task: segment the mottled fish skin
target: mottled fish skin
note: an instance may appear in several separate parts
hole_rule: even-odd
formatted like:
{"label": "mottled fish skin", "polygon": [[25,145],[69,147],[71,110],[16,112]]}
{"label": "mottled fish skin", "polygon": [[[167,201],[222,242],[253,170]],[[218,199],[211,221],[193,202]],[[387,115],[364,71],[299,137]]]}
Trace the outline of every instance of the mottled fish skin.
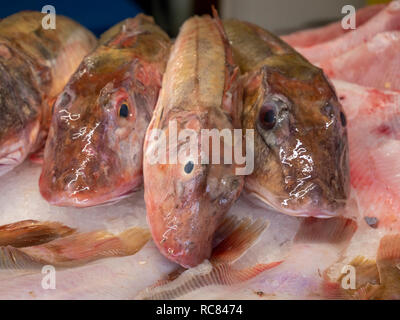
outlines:
{"label": "mottled fish skin", "polygon": [[[198,160],[187,174],[184,169],[186,164],[193,159],[189,157],[174,164],[170,163],[166,164],[152,163],[150,154],[157,146],[158,142],[149,138],[153,129],[161,130],[169,141],[170,133],[168,129],[169,121],[177,120],[177,133],[184,129],[194,129],[199,136],[201,129],[233,129],[236,122],[240,120],[239,115],[241,92],[237,77],[239,71],[233,64],[230,48],[220,22],[208,16],[189,18],[182,27],[174,45],[163,81],[163,85],[152,120],[146,134],[144,149],[144,178],[147,219],[150,226],[153,238],[160,251],[169,259],[185,267],[193,267],[210,257],[213,237],[223,217],[240,194],[243,184],[243,176],[235,176],[235,165],[213,164],[202,164]],[[189,143],[183,143],[177,146],[178,155]],[[166,148],[175,148],[173,144]],[[212,156],[208,154],[210,160]]]}
{"label": "mottled fish skin", "polygon": [[232,46],[235,60],[243,72],[248,72],[244,77],[244,98],[242,125],[244,129],[254,129],[255,164],[253,173],[246,177],[245,188],[278,211],[295,216],[307,216],[326,217],[338,215],[344,206],[349,193],[349,167],[346,119],[333,87],[320,69],[312,65],[283,41],[266,31],[252,24],[235,20],[225,20],[224,26]]}
{"label": "mottled fish skin", "polygon": [[52,103],[57,95],[62,89],[85,55],[89,53],[96,45],[96,39],[92,33],[77,23],[63,16],[56,15],[56,29],[43,30],[42,25],[43,14],[39,12],[24,11],[8,17],[0,21],[0,175],[9,171],[22,162],[30,152],[34,152],[44,144],[50,121]]}
{"label": "mottled fish skin", "polygon": [[170,41],[166,33],[159,28],[150,17],[141,14],[136,17],[124,20],[110,29],[101,37],[98,48],[85,58],[58,98],[54,106],[52,122],[44,154],[44,164],[39,184],[42,196],[51,204],[61,206],[87,207],[115,201],[137,189],[142,185],[142,151],[144,136],[156,103],[170,48]]}

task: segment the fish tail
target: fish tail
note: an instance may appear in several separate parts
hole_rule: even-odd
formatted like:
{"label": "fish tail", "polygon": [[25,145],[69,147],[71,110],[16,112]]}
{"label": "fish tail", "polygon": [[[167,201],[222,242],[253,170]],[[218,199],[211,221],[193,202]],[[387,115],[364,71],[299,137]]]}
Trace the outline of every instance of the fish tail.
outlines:
{"label": "fish tail", "polygon": [[247,217],[246,218],[239,220],[226,219],[221,228],[225,228],[224,232],[229,232],[229,234],[214,248],[211,259],[212,263],[232,263],[245,253],[247,249],[249,249],[269,225],[269,223],[264,219],[258,219],[254,221]]}
{"label": "fish tail", "polygon": [[301,224],[299,230],[294,238],[294,242],[316,242],[331,243],[336,244],[347,243],[352,237],[357,229],[357,225],[356,221],[348,218],[340,217],[336,217],[328,219],[320,219],[311,217],[309,218],[305,218]]}
{"label": "fish tail", "polygon": [[44,221],[44,222],[33,220],[24,220],[17,222],[1,226],[0,227],[0,246],[11,246],[16,248],[32,246],[41,244],[63,237],[70,235],[75,232],[75,230],[58,222],[54,222]]}

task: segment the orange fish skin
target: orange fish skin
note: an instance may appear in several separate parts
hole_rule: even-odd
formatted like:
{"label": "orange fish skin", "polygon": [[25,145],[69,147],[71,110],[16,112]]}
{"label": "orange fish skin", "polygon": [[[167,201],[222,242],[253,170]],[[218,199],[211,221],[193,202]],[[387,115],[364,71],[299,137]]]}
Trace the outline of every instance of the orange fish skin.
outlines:
{"label": "orange fish skin", "polygon": [[[238,120],[241,92],[240,86],[237,78],[238,70],[233,63],[229,45],[223,31],[222,25],[208,16],[190,18],[183,25],[174,45],[163,81],[163,85],[153,118],[147,131],[144,148],[144,178],[147,219],[155,242],[163,255],[185,267],[194,267],[211,256],[213,236],[226,213],[238,197],[243,187],[243,176],[235,175],[235,165],[211,164],[194,164],[187,174],[184,168],[190,159],[172,164],[151,163],[149,153],[158,143],[149,139],[152,129],[158,129],[165,133],[168,141],[169,131],[169,121],[176,120],[178,133],[184,129],[193,129],[199,136],[201,129],[233,129]],[[213,158],[208,153],[209,159]]]}
{"label": "orange fish skin", "polygon": [[52,103],[57,95],[62,89],[85,55],[91,51],[97,43],[95,36],[87,29],[70,19],[61,15],[56,15],[56,29],[44,30],[42,26],[43,13],[31,11],[23,11],[0,20],[0,155],[0,175],[4,174],[23,162],[29,153],[34,152],[43,146],[49,126]]}
{"label": "orange fish skin", "polygon": [[145,133],[153,112],[157,99],[170,48],[170,38],[156,25],[151,17],[140,14],[134,18],[126,19],[113,27],[103,34],[95,51],[85,58],[55,103],[49,137],[45,147],[43,168],[39,183],[42,196],[52,205],[63,206],[88,207],[118,200],[142,186],[142,149]]}

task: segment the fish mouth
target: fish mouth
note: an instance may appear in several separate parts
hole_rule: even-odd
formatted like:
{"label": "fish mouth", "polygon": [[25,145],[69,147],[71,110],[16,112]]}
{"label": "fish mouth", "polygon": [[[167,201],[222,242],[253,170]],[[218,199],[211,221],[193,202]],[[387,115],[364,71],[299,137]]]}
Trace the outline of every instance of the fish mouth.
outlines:
{"label": "fish mouth", "polygon": [[43,198],[49,203],[54,206],[65,207],[75,207],[80,208],[105,206],[114,204],[132,195],[136,192],[141,189],[142,183],[142,178],[140,177],[135,179],[128,185],[121,187],[121,188],[97,190],[86,189],[81,192],[72,192],[67,190],[59,191],[52,191],[51,188],[47,188],[45,183],[41,177],[39,181],[40,191]]}
{"label": "fish mouth", "polygon": [[281,201],[270,201],[271,197],[265,196],[260,193],[253,190],[247,190],[248,195],[253,197],[259,200],[269,209],[285,214],[296,217],[305,217],[326,218],[330,218],[339,216],[343,210],[344,205],[345,201],[337,200],[339,204],[338,208],[334,209],[330,209],[322,207],[313,206],[311,201],[307,203],[302,205],[297,209],[292,209],[283,205]]}

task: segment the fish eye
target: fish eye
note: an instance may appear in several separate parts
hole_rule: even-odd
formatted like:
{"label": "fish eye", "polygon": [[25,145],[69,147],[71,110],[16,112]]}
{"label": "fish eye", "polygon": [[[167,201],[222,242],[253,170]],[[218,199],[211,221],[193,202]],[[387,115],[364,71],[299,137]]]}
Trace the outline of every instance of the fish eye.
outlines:
{"label": "fish eye", "polygon": [[122,103],[119,109],[119,115],[120,117],[127,118],[129,115],[129,109],[127,103]]}
{"label": "fish eye", "polygon": [[275,124],[276,120],[276,118],[275,109],[273,105],[269,103],[267,103],[262,106],[259,113],[259,124],[260,122],[262,128],[266,130],[269,130],[273,128]]}
{"label": "fish eye", "polygon": [[346,117],[344,113],[341,111],[340,113],[340,117],[341,123],[343,127],[346,127],[347,123]]}
{"label": "fish eye", "polygon": [[184,170],[186,174],[189,174],[193,171],[194,165],[195,164],[191,161],[189,161],[185,164],[184,169]]}

